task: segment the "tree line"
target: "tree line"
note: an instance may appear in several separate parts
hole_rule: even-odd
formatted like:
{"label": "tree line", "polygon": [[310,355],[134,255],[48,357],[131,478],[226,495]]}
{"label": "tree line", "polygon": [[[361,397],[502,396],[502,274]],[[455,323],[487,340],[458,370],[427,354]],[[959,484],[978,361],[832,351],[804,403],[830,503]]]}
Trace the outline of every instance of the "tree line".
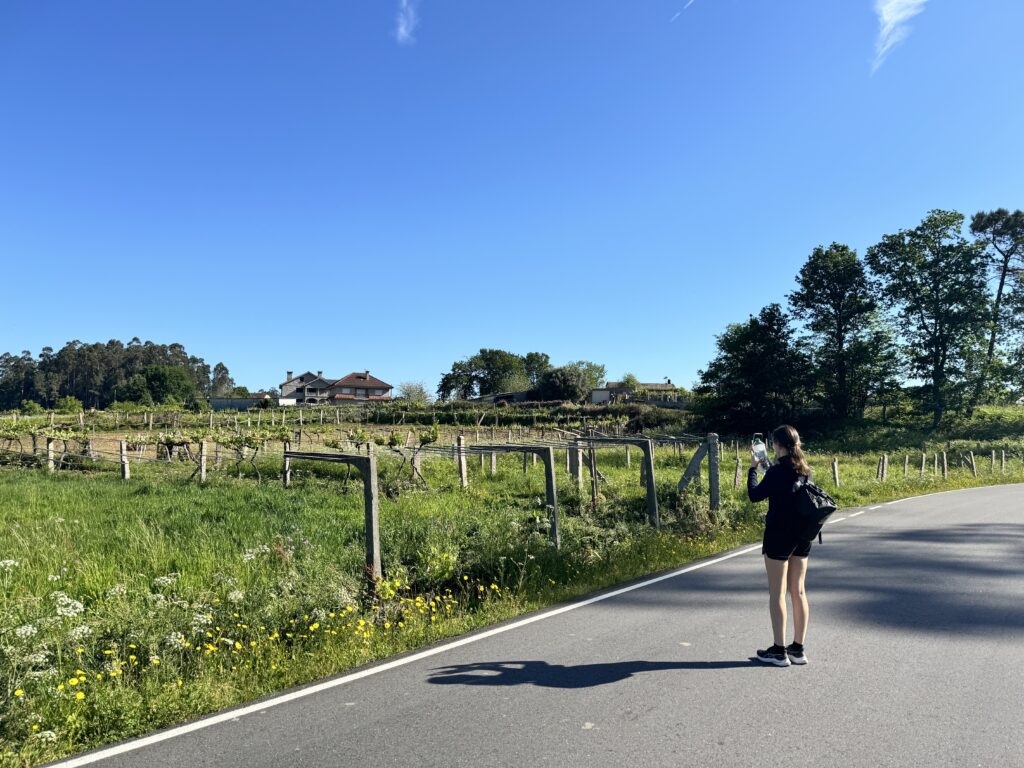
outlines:
{"label": "tree line", "polygon": [[832,429],[862,416],[869,403],[886,407],[906,401],[930,416],[935,427],[953,410],[970,417],[979,404],[1013,402],[1024,390],[1024,212],[1002,209],[974,214],[965,234],[965,215],[954,211],[932,210],[917,227],[885,235],[861,257],[849,246],[838,243],[815,248],[796,276],[796,287],[788,296],[788,313],[779,302],[770,304],[744,322],[729,325],[716,341],[716,356],[700,373],[692,405],[708,424],[726,430],[745,430],[817,416]]}
{"label": "tree line", "polygon": [[219,362],[212,367],[200,357],[189,355],[184,346],[176,343],[167,345],[140,341],[137,337],[125,344],[118,340],[88,344],[74,339],[55,352],[51,347],[44,347],[36,358],[27,350],[18,355],[7,353],[0,355],[0,410],[36,406],[51,408],[70,398],[87,408],[105,408],[115,402],[129,402],[143,405],[164,404],[196,406],[209,397],[234,394],[238,390],[227,367]]}
{"label": "tree line", "polygon": [[528,399],[542,401],[579,401],[588,395],[591,390],[600,387],[606,376],[605,366],[586,360],[571,361],[561,366],[553,366],[548,353],[530,352],[524,355],[498,349],[483,349],[464,360],[456,361],[448,372],[443,374],[436,394],[440,401],[455,399],[465,400],[481,396],[526,391]]}

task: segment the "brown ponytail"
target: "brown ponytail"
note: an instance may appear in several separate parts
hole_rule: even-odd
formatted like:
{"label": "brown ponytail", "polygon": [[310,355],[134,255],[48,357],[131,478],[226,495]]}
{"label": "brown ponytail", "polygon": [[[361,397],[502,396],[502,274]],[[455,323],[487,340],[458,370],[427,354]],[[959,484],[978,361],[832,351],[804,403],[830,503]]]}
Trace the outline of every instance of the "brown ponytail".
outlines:
{"label": "brown ponytail", "polygon": [[799,433],[790,425],[781,425],[773,431],[772,436],[773,442],[783,447],[788,451],[793,469],[799,474],[806,477],[810,475],[811,470],[802,448]]}

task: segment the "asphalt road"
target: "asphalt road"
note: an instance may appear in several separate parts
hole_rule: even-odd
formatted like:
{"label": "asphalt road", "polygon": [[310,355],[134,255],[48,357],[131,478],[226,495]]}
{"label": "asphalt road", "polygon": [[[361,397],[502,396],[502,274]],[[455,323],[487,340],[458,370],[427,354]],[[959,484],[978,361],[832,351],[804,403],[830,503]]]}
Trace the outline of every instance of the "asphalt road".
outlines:
{"label": "asphalt road", "polygon": [[759,551],[745,552],[706,566],[291,700],[148,745],[127,744],[128,751],[91,763],[104,768],[342,766],[768,766],[1024,766],[1024,485],[942,493],[865,510],[843,510],[812,553],[807,582],[811,611],[807,666],[779,668],[753,663],[751,655],[771,642],[763,564]]}

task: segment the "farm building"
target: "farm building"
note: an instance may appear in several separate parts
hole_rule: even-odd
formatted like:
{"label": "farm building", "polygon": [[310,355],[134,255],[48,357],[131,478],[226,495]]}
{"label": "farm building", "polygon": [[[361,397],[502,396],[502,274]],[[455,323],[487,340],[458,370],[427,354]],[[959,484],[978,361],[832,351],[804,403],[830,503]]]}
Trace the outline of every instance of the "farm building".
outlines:
{"label": "farm building", "polygon": [[273,400],[273,396],[269,393],[265,392],[257,392],[245,397],[209,397],[209,403],[213,411],[232,410],[237,410],[242,411],[259,405],[266,400]]}
{"label": "farm building", "polygon": [[324,377],[323,371],[312,372],[308,371],[298,376],[293,376],[292,370],[286,373],[286,381],[281,384],[279,402],[281,406],[300,405],[316,405],[335,404],[345,402],[390,401],[393,386],[371,375],[369,371],[353,372],[342,378]]}
{"label": "farm building", "polygon": [[677,388],[668,378],[665,383],[639,383],[635,386],[621,382],[607,382],[605,386],[591,391],[589,402],[593,404],[597,404],[632,401],[667,403],[677,403],[679,399]]}

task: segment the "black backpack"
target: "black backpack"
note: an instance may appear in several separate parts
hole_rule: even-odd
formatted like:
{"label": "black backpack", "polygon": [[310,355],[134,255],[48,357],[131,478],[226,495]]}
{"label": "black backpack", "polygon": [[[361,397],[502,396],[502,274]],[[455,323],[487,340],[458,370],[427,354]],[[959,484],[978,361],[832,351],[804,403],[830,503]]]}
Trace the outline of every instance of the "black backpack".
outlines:
{"label": "black backpack", "polygon": [[828,519],[838,508],[835,500],[819,487],[808,477],[800,476],[793,487],[796,498],[797,524],[796,528],[798,538],[804,541],[812,541],[817,537],[820,544],[822,527]]}

